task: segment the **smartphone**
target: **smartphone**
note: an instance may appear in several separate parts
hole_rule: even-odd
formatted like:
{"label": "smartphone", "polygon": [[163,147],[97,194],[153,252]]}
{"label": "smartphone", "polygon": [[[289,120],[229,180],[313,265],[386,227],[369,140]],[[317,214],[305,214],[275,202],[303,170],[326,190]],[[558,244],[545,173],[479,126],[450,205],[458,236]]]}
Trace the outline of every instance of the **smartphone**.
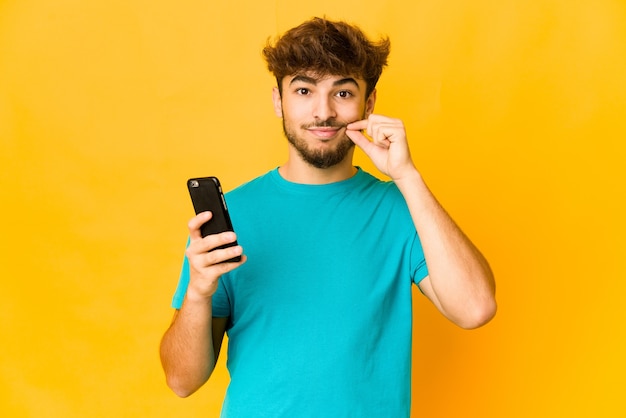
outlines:
{"label": "smartphone", "polygon": [[[215,177],[204,177],[202,178],[192,178],[187,181],[187,185],[195,212],[197,214],[207,211],[211,211],[213,216],[208,222],[202,225],[200,229],[202,237],[213,234],[229,231],[233,231],[233,228],[219,180]],[[215,249],[225,248],[238,245],[236,241],[219,247]],[[239,262],[241,259],[241,255],[225,261],[228,262]]]}

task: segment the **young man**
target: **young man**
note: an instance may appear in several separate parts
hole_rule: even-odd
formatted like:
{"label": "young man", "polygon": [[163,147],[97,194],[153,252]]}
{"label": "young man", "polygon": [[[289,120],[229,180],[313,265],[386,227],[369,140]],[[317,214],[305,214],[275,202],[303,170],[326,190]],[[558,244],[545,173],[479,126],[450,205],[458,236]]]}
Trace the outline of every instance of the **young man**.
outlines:
{"label": "young man", "polygon": [[[169,386],[180,396],[188,396],[202,386],[213,372],[225,332],[229,335],[228,364],[231,380],[222,411],[222,417],[408,417],[410,413],[411,353],[411,286],[415,282],[427,298],[449,319],[467,330],[485,324],[496,312],[494,279],[487,262],[436,201],[412,161],[402,120],[373,114],[376,97],[375,86],[388,57],[389,41],[371,42],[355,26],[316,18],[289,31],[263,51],[278,84],[273,93],[275,113],[282,118],[289,151],[286,164],[228,193],[227,199],[240,246],[210,251],[236,239],[233,232],[201,238],[199,227],[212,218],[210,213],[201,213],[189,222],[190,241],[174,302],[175,316],[161,343],[161,357]],[[352,165],[355,143],[391,181],[384,183]],[[241,253],[241,263],[221,263]]]}

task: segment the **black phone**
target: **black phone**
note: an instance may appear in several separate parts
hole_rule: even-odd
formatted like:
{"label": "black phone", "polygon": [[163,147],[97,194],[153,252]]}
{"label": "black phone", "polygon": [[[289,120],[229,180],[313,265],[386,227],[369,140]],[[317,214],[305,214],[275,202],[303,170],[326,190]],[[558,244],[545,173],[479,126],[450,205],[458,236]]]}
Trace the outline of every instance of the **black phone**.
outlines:
{"label": "black phone", "polygon": [[[219,180],[215,177],[189,178],[187,185],[195,212],[197,214],[207,211],[211,211],[213,216],[210,220],[201,226],[201,233],[202,237],[213,234],[229,231],[233,231],[233,228]],[[225,248],[238,245],[236,241],[216,248],[217,249]],[[228,262],[239,262],[242,256],[238,256],[226,261]]]}

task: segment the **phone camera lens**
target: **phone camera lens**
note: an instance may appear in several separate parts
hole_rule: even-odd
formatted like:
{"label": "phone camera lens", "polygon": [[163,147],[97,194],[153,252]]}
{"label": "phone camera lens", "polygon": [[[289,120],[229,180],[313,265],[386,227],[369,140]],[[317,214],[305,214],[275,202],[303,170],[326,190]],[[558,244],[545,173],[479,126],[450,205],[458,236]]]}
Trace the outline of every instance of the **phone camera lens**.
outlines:
{"label": "phone camera lens", "polygon": [[190,186],[194,188],[200,187],[199,186],[199,182],[196,180],[191,180],[190,182]]}

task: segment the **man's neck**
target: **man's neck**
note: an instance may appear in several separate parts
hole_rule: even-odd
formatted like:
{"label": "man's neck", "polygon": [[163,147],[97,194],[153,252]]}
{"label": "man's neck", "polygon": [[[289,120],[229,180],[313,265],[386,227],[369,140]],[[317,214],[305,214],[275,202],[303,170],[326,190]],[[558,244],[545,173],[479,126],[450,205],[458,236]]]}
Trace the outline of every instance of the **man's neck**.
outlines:
{"label": "man's neck", "polygon": [[289,158],[287,162],[278,169],[281,176],[286,180],[294,183],[307,184],[329,184],[345,180],[355,175],[357,170],[352,164],[352,156],[348,155],[340,164],[327,168],[318,168],[311,165],[298,158]]}

